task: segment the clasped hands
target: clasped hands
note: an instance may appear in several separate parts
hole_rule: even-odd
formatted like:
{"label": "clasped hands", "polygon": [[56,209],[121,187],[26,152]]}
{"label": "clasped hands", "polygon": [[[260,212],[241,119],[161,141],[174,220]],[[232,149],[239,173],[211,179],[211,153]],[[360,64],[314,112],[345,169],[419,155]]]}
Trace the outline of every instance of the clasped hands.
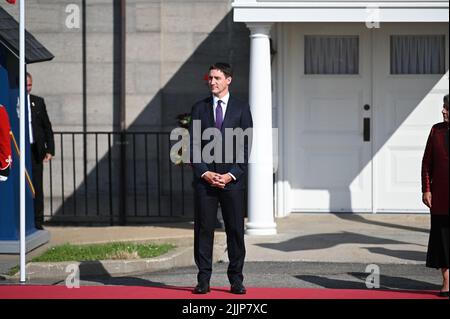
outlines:
{"label": "clasped hands", "polygon": [[228,183],[232,181],[232,177],[228,174],[220,174],[213,172],[208,171],[203,175],[203,179],[207,181],[211,186],[223,189]]}

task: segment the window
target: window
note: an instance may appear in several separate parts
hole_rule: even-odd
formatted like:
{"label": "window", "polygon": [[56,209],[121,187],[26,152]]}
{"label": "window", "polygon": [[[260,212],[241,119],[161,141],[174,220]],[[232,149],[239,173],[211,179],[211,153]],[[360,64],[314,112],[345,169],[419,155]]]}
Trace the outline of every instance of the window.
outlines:
{"label": "window", "polygon": [[305,36],[305,74],[331,74],[335,75],[342,74],[359,74],[359,40],[358,36]]}
{"label": "window", "polygon": [[445,74],[445,35],[392,35],[390,39],[390,58],[391,74]]}

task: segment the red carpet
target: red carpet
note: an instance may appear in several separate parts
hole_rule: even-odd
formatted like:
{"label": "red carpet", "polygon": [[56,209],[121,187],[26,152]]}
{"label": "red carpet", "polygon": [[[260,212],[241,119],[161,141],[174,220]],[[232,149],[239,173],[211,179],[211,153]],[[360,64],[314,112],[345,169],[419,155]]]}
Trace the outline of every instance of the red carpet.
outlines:
{"label": "red carpet", "polygon": [[15,285],[0,285],[0,300],[3,299],[437,299],[437,291],[405,291],[330,289],[279,288],[248,288],[247,294],[243,296],[234,295],[229,293],[227,287],[220,287],[212,288],[211,294],[203,295],[195,295],[191,293],[192,287],[177,287],[173,286],[155,287],[129,286],[85,286],[70,289],[63,286],[50,286],[28,285],[23,286]]}

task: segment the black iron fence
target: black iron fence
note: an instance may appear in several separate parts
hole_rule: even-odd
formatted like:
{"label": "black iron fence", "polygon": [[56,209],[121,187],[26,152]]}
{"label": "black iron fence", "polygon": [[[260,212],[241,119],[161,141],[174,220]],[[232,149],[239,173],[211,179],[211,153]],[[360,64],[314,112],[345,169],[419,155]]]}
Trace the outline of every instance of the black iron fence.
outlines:
{"label": "black iron fence", "polygon": [[135,223],[145,223],[162,221],[189,220],[193,219],[193,192],[191,187],[192,175],[190,166],[173,164],[169,153],[175,141],[170,141],[170,132],[87,132],[55,132],[56,157],[44,166],[45,217],[48,223],[80,223],[120,225]]}

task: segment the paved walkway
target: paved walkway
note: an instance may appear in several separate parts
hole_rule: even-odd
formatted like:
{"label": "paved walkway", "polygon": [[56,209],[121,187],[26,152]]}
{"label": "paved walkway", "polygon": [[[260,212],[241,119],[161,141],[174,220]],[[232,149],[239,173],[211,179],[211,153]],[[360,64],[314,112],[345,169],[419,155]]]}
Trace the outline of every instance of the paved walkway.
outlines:
{"label": "paved walkway", "polygon": [[254,261],[300,261],[323,262],[343,262],[397,264],[424,263],[426,254],[429,232],[429,215],[375,215],[369,214],[363,215],[335,214],[294,214],[287,218],[278,220],[278,235],[265,237],[251,237],[247,238],[248,254],[247,260]]}
{"label": "paved walkway", "polygon": [[[305,262],[381,264],[424,264],[427,247],[429,227],[429,215],[399,214],[375,214],[354,215],[346,214],[293,214],[288,217],[277,220],[278,234],[273,236],[246,236],[247,257],[245,261],[296,262]],[[119,241],[152,242],[171,242],[179,246],[192,247],[193,241],[193,223],[179,223],[177,224],[161,224],[149,226],[105,227],[45,227],[51,234],[51,241],[46,245],[35,250],[29,254],[28,258],[32,258],[52,246],[67,243],[80,244]],[[224,231],[218,231],[216,237],[216,251],[219,255],[218,260],[227,261]],[[11,267],[18,264],[19,259],[17,255],[0,255],[0,273],[4,273]]]}

